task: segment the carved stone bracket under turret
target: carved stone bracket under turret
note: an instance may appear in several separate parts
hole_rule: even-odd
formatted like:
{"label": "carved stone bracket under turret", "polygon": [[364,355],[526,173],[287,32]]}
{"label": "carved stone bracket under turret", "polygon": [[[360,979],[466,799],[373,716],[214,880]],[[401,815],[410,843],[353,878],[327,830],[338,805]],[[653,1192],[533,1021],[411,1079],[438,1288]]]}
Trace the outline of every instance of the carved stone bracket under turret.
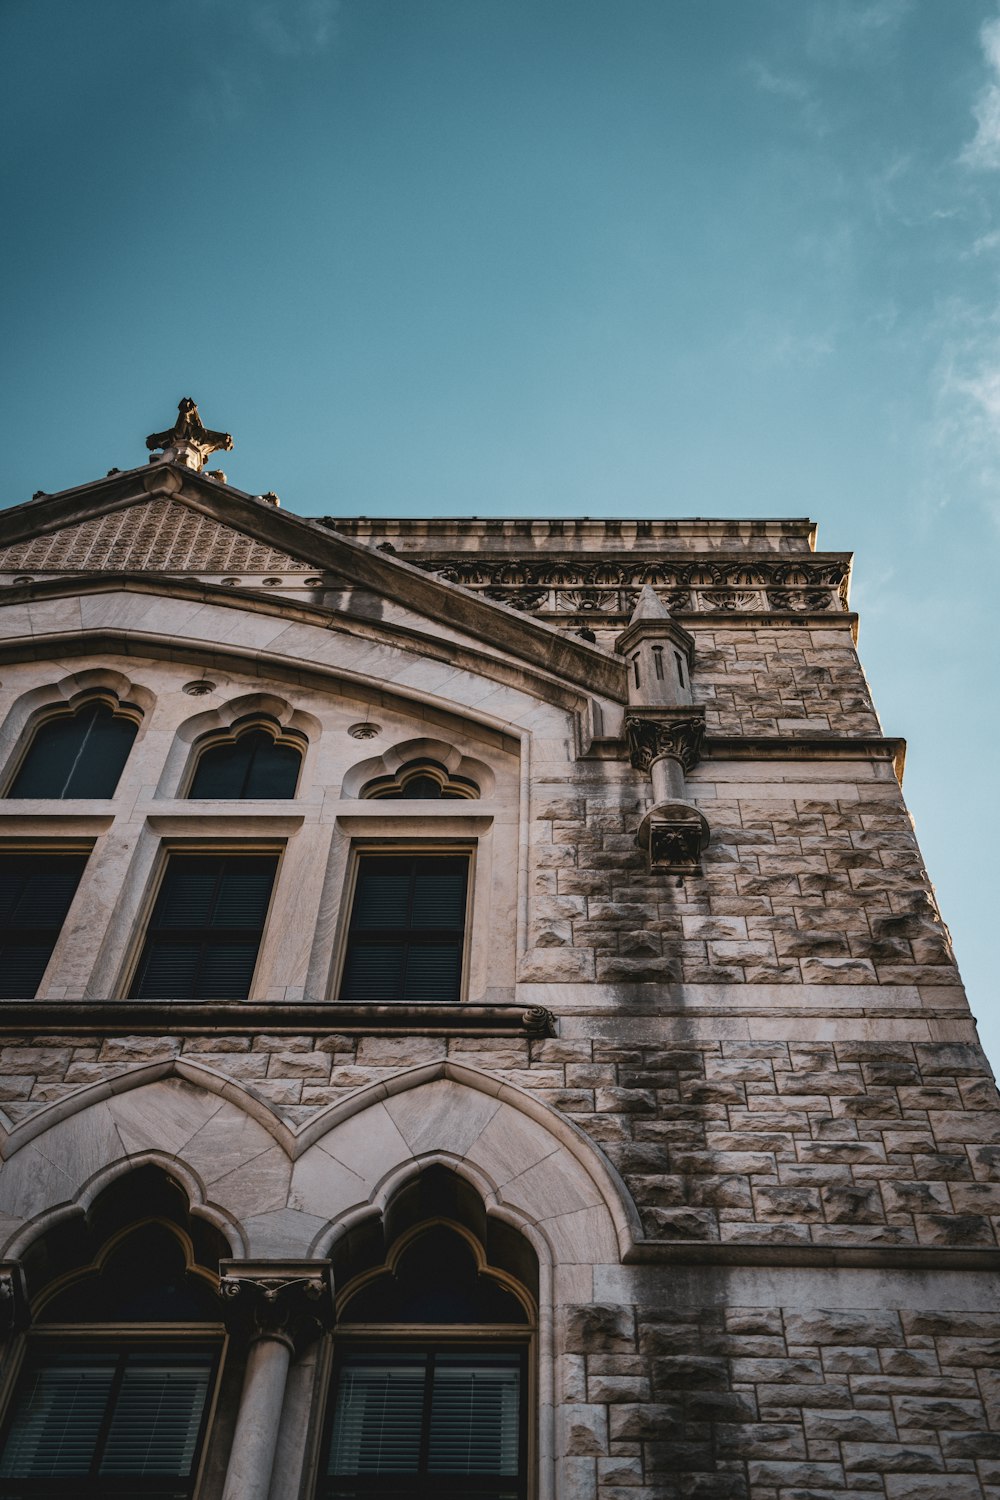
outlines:
{"label": "carved stone bracket under turret", "polygon": [[272,1339],[286,1344],[294,1351],[299,1351],[333,1324],[332,1280],[329,1261],[262,1262],[223,1261],[219,1291],[225,1305],[226,1321],[231,1330],[251,1342],[261,1339]]}
{"label": "carved stone bracket under turret", "polygon": [[200,473],[211,454],[218,451],[232,451],[233,440],[230,434],[207,429],[201,421],[197,406],[192,399],[186,397],[179,402],[177,419],[172,429],[149,435],[146,440],[147,449],[154,450],[161,449],[162,453],[153,455],[149,462],[174,462]]}
{"label": "carved stone bracket under turret", "polygon": [[628,712],[625,719],[625,730],[632,767],[650,774],[654,803],[641,822],[637,834],[637,843],[648,852],[650,869],[689,873],[699,870],[701,853],[709,841],[710,829],[704,814],[686,797],[685,772],[692,770],[698,762],[705,731],[704,710],[691,704],[669,708],[644,708]]}
{"label": "carved stone bracket under turret", "polygon": [[624,726],[631,763],[634,768],[649,773],[655,760],[669,756],[678,761],[685,772],[691,771],[698,763],[705,732],[705,710],[685,705],[675,708],[645,708],[639,712],[626,713]]}

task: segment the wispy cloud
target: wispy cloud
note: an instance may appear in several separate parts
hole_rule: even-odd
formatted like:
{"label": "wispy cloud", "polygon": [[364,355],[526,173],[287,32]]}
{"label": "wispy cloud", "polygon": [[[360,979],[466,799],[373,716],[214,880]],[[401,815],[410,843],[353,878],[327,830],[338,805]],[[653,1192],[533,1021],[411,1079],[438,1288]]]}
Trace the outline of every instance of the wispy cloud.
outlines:
{"label": "wispy cloud", "polygon": [[766,64],[758,59],[753,59],[748,64],[748,71],[757,88],[766,93],[801,103],[811,99],[811,91],[808,85],[801,79],[777,73]]}
{"label": "wispy cloud", "polygon": [[1000,527],[1000,307],[986,317],[980,308],[954,300],[945,309],[944,320],[947,331],[938,370],[936,440],[938,448],[946,454],[948,470],[965,472],[980,490],[985,507]]}
{"label": "wispy cloud", "polygon": [[1000,170],[1000,17],[985,23],[979,35],[985,60],[992,74],[991,80],[982,88],[972,110],[977,123],[976,134],[962,152],[961,159],[967,166],[979,170]]}
{"label": "wispy cloud", "polygon": [[335,40],[338,32],[341,5],[339,0],[257,0],[246,9],[247,20],[256,36],[275,54],[288,57],[325,51]]}
{"label": "wispy cloud", "polygon": [[826,62],[881,60],[887,48],[893,44],[913,4],[913,0],[825,0],[813,8],[807,42],[808,51],[816,60]]}
{"label": "wispy cloud", "polygon": [[835,353],[836,341],[832,330],[808,331],[784,322],[759,315],[750,315],[730,341],[730,346],[746,367],[759,372],[809,368],[819,364]]}

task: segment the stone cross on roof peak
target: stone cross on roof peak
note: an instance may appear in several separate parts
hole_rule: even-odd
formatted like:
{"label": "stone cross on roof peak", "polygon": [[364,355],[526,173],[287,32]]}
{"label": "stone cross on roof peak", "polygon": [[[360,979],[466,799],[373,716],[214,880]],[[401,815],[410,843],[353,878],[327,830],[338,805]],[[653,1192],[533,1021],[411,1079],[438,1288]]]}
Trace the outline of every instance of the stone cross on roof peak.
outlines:
{"label": "stone cross on roof peak", "polygon": [[145,443],[150,450],[162,449],[160,454],[154,452],[149,462],[175,462],[200,472],[211,454],[217,451],[230,451],[234,447],[231,434],[206,429],[201,421],[197,406],[191,398],[185,397],[179,402],[177,419],[172,429],[148,436]]}

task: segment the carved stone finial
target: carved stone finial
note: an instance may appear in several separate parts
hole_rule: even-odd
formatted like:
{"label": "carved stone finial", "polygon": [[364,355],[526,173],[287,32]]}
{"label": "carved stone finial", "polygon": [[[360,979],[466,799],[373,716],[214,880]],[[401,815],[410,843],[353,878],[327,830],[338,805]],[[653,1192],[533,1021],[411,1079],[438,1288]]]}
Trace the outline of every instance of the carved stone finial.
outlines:
{"label": "carved stone finial", "polygon": [[147,436],[146,445],[151,451],[161,449],[162,453],[151,458],[150,462],[176,462],[199,473],[210,456],[215,451],[232,451],[233,441],[230,434],[207,429],[202,424],[197,406],[191,398],[185,397],[178,404],[178,417],[172,429]]}
{"label": "carved stone finial", "polygon": [[23,1270],[19,1262],[11,1261],[0,1264],[0,1339],[27,1326],[30,1319]]}
{"label": "carved stone finial", "polygon": [[286,1343],[297,1352],[331,1325],[333,1316],[332,1288],[329,1261],[289,1262],[243,1262],[223,1261],[219,1292],[226,1305],[226,1320],[232,1329],[250,1340],[269,1338]]}
{"label": "carved stone finial", "polygon": [[648,772],[654,761],[664,756],[676,759],[687,773],[698,763],[705,730],[704,711],[686,707],[679,710],[663,709],[646,711],[641,714],[626,714],[624,727],[633,768]]}

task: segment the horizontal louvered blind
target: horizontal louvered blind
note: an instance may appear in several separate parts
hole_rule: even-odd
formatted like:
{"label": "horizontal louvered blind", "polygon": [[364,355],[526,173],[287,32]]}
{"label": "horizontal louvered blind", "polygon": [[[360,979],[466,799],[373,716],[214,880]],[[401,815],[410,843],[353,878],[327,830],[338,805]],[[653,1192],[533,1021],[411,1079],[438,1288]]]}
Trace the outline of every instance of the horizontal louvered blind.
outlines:
{"label": "horizontal louvered blind", "polygon": [[416,1360],[344,1366],[339,1383],[329,1469],[330,1474],[356,1475],[369,1474],[416,1474],[419,1468],[424,1399],[426,1361],[422,1357]]}
{"label": "horizontal louvered blind", "polygon": [[32,998],[36,993],[88,859],[87,854],[29,853],[0,854],[0,998]]}
{"label": "horizontal louvered blind", "polygon": [[136,998],[247,998],[252,979],[277,864],[277,855],[225,855],[209,856],[172,854],[154,909],[131,993]]}
{"label": "horizontal louvered blind", "polygon": [[116,1360],[112,1358],[80,1362],[69,1359],[40,1367],[29,1374],[24,1388],[17,1399],[14,1416],[0,1462],[0,1477],[84,1476],[90,1474],[116,1371]]}
{"label": "horizontal louvered blind", "polygon": [[207,1356],[166,1358],[132,1357],[126,1364],[100,1466],[100,1474],[109,1476],[188,1475],[193,1465],[211,1373],[211,1358]]}
{"label": "horizontal louvered blind", "polygon": [[[206,1351],[160,1355],[134,1352],[50,1357],[31,1364],[19,1388],[0,1463],[1,1493],[5,1496],[36,1493],[75,1496],[122,1493],[121,1484],[141,1480],[148,1493],[188,1495],[189,1486],[176,1487],[176,1481],[188,1479],[194,1467],[215,1356]],[[50,1480],[40,1491],[36,1482]],[[9,1481],[26,1481],[25,1488]],[[115,1486],[105,1490],[104,1480]]]}
{"label": "horizontal louvered blind", "polygon": [[517,1474],[520,1436],[519,1411],[520,1372],[516,1364],[499,1359],[487,1365],[440,1355],[435,1362],[431,1411],[428,1468],[431,1474],[490,1474],[509,1477]]}
{"label": "horizontal louvered blind", "polygon": [[189,797],[203,799],[284,799],[294,797],[301,763],[301,752],[294,746],[277,743],[267,731],[257,730],[242,734],[236,741],[207,747],[200,755]]}
{"label": "horizontal louvered blind", "polygon": [[[393,1475],[400,1481],[400,1493],[415,1493],[411,1481],[425,1477],[442,1485],[442,1493],[457,1496],[456,1481],[475,1480],[479,1495],[517,1492],[523,1481],[522,1357],[520,1353],[449,1354],[427,1353],[378,1359],[366,1355],[349,1356],[340,1370],[327,1469],[329,1494],[352,1494],[351,1479]],[[389,1494],[381,1485],[368,1493]],[[508,1482],[489,1487],[489,1479]]]}
{"label": "horizontal louvered blind", "polygon": [[101,798],[113,796],[130,749],[137,733],[137,724],[132,720],[115,714],[107,704],[93,701],[74,715],[64,715],[47,721],[39,727],[8,794],[11,798]]}
{"label": "horizontal louvered blind", "polygon": [[454,1001],[460,998],[469,861],[467,856],[391,856],[365,855],[360,858],[340,999],[355,1002],[421,1002]]}

